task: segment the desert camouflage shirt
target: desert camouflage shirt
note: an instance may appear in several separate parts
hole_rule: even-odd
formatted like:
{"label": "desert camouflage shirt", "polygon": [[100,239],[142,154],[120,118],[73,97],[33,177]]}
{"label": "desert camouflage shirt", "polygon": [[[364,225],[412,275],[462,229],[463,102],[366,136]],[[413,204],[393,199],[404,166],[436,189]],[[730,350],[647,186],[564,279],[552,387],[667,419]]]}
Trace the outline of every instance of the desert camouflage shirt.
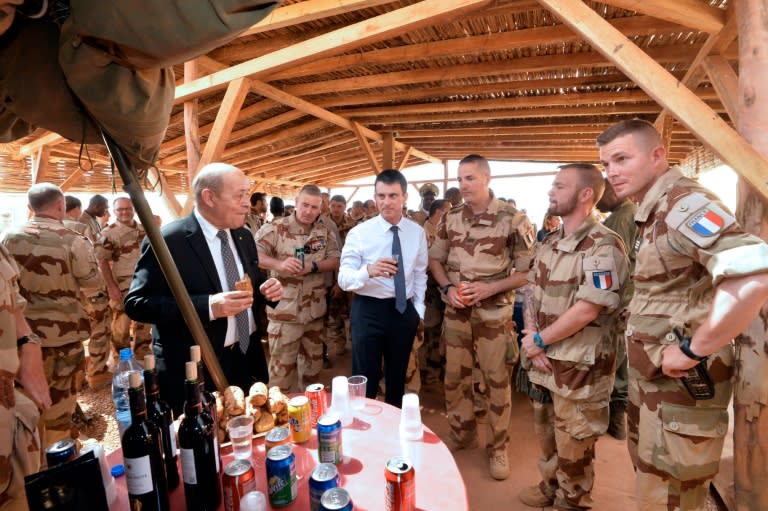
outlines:
{"label": "desert camouflage shirt", "polygon": [[87,211],[83,211],[79,219],[79,222],[86,225],[87,227],[85,234],[91,241],[91,242],[95,243],[102,228],[100,223],[99,218],[91,216]]}
{"label": "desert camouflage shirt", "polygon": [[[436,236],[429,250],[429,257],[441,262],[451,283],[456,285],[461,281],[494,281],[508,277],[513,270],[528,272],[531,260],[531,251],[535,238],[532,226],[526,215],[508,204],[493,198],[485,212],[475,215],[467,204],[460,205],[447,212],[438,227]],[[508,291],[503,301],[510,304],[514,303],[514,291]]]}
{"label": "desert camouflage shirt", "polygon": [[552,363],[553,373],[546,373],[533,368],[528,371],[531,382],[547,387],[551,391],[570,399],[607,398],[612,390],[617,338],[612,334],[614,324],[622,307],[623,290],[629,279],[628,263],[623,243],[617,234],[599,223],[590,214],[577,230],[565,237],[563,227],[549,235],[536,247],[534,263],[529,275],[529,282],[534,288],[533,304],[538,329],[542,330],[556,321],[561,315],[578,301],[583,300],[604,307],[596,319],[572,336],[551,345],[545,353]]}
{"label": "desert camouflage shirt", "polygon": [[105,259],[110,261],[113,275],[116,280],[122,280],[128,278],[132,278],[136,262],[140,255],[141,243],[145,236],[144,228],[140,223],[136,222],[131,226],[116,222],[103,229],[94,246],[97,260]]}
{"label": "desert camouflage shirt", "polygon": [[16,323],[14,311],[24,308],[26,302],[19,292],[19,272],[16,262],[4,246],[0,244],[0,383],[10,380],[10,389],[0,389],[0,393],[4,396],[9,392],[13,396],[13,387],[12,380],[17,371],[19,362],[17,346]]}
{"label": "desert camouflage shirt", "polygon": [[661,352],[666,345],[679,342],[672,331],[677,327],[683,335],[691,335],[704,321],[713,299],[716,285],[726,278],[768,272],[768,245],[755,236],[745,233],[728,210],[715,195],[691,179],[685,178],[677,167],[673,167],[658,179],[644,197],[635,216],[639,229],[636,245],[636,264],[634,278],[635,291],[629,306],[627,333],[629,364],[649,379],[661,375]]}
{"label": "desert camouflage shirt", "polygon": [[[288,217],[281,218],[263,226],[256,235],[257,248],[265,254],[281,261],[290,257],[295,257],[297,247],[303,251],[305,267],[309,267],[313,261],[318,262],[328,258],[339,258],[340,252],[336,235],[324,224],[318,221],[312,223],[308,235],[304,226],[297,221],[295,213]],[[283,298],[276,308],[267,308],[267,315],[270,320],[288,322],[305,323],[324,316],[326,309],[326,272],[314,273],[298,276],[271,271],[270,276],[278,277],[283,285]]]}
{"label": "desert camouflage shirt", "polygon": [[65,227],[62,222],[47,217],[35,216],[20,228],[6,233],[3,243],[16,260],[21,274],[19,283],[22,296],[27,300],[25,315],[33,331],[41,338],[43,347],[56,347],[86,339],[89,335],[89,323],[87,314],[80,299],[80,290],[97,288],[102,281],[89,241],[84,237]]}

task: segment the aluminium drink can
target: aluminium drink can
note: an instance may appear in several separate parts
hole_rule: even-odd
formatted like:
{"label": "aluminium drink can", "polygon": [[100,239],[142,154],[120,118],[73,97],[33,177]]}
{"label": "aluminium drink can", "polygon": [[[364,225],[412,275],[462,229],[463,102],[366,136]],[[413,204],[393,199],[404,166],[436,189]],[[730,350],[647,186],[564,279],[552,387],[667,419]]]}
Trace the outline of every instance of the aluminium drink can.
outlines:
{"label": "aluminium drink can", "polygon": [[57,465],[65,463],[76,458],[76,445],[73,439],[64,439],[51,444],[46,450],[46,456],[48,467],[53,467]]}
{"label": "aluminium drink can", "polygon": [[283,507],[289,505],[296,499],[297,493],[297,478],[295,460],[295,456],[292,451],[292,446],[289,444],[274,447],[268,451],[266,459],[266,470],[268,493],[270,504],[274,507]]}
{"label": "aluminium drink can", "polygon": [[312,427],[316,427],[319,416],[320,417],[326,413],[326,392],[323,383],[315,383],[307,386],[305,392],[305,396],[310,400]]}
{"label": "aluminium drink can", "polygon": [[311,408],[309,400],[306,396],[300,395],[290,399],[288,403],[288,408],[290,427],[294,443],[302,443],[308,441],[311,437],[312,433],[311,412]]}
{"label": "aluminium drink can", "polygon": [[274,427],[265,435],[265,449],[268,453],[270,449],[278,445],[282,445],[289,444],[291,440],[291,431],[289,427]]}
{"label": "aluminium drink can", "polygon": [[303,245],[302,247],[295,247],[294,255],[295,253],[295,258],[300,260],[301,264],[301,268],[304,269],[305,263],[305,253]]}
{"label": "aluminium drink can", "polygon": [[328,463],[339,464],[342,459],[342,427],[340,417],[334,413],[328,413],[318,419],[317,428],[318,450],[318,459],[320,463]]}
{"label": "aluminium drink can", "polygon": [[353,511],[353,505],[350,494],[346,489],[337,487],[328,490],[321,496],[319,511]]}
{"label": "aluminium drink can", "polygon": [[243,496],[252,491],[256,491],[257,487],[255,477],[255,471],[250,461],[243,459],[239,459],[231,462],[225,467],[222,482],[224,502],[224,509],[227,511],[239,511],[240,507],[240,502]]}
{"label": "aluminium drink can", "polygon": [[314,468],[311,474],[309,482],[310,506],[311,511],[318,511],[320,507],[320,501],[323,494],[329,489],[338,487],[339,483],[339,474],[335,465],[330,463],[321,463]]}
{"label": "aluminium drink can", "polygon": [[412,463],[407,457],[398,456],[388,459],[385,468],[385,511],[415,511],[416,507],[415,471]]}

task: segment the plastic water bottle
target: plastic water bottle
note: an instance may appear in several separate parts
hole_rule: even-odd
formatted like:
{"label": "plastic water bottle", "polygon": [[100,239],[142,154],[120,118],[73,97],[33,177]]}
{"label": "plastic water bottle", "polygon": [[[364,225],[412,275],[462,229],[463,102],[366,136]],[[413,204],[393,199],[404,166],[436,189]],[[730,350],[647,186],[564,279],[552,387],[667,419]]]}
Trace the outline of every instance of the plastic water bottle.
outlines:
{"label": "plastic water bottle", "polygon": [[112,382],[112,393],[119,433],[121,438],[124,432],[131,423],[131,417],[129,397],[128,393],[129,383],[129,374],[135,371],[140,372],[143,384],[143,370],[134,357],[131,348],[124,348],[120,350],[120,357]]}

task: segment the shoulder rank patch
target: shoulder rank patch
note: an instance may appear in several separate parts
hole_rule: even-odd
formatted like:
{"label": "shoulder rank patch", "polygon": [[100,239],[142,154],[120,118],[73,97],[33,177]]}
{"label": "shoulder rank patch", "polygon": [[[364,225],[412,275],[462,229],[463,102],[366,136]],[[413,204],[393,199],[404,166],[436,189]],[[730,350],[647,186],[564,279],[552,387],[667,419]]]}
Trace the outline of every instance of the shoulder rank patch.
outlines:
{"label": "shoulder rank patch", "polygon": [[614,290],[619,289],[620,284],[618,275],[616,271],[615,262],[612,257],[608,256],[593,255],[585,257],[582,262],[582,268],[585,274],[586,284],[591,285],[596,289],[603,290]]}
{"label": "shoulder rank patch", "polygon": [[701,193],[694,193],[682,199],[670,209],[665,220],[668,225],[679,232],[700,247],[705,248],[715,243],[723,231],[735,223],[735,218],[721,206]]}

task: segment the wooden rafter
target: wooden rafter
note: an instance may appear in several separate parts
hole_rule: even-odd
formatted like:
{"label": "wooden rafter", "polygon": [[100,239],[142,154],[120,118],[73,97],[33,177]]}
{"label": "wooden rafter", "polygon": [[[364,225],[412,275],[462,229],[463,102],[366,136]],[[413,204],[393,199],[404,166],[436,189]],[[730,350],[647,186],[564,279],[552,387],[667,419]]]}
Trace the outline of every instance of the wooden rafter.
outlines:
{"label": "wooden rafter", "polygon": [[355,122],[351,123],[353,131],[364,153],[370,164],[371,168],[375,174],[379,174],[382,169],[365,135],[362,130],[362,126],[358,123]]}
{"label": "wooden rafter", "polygon": [[600,0],[604,3],[625,9],[650,15],[685,26],[713,34],[718,33],[725,23],[726,14],[724,10],[713,7],[703,0]]}

